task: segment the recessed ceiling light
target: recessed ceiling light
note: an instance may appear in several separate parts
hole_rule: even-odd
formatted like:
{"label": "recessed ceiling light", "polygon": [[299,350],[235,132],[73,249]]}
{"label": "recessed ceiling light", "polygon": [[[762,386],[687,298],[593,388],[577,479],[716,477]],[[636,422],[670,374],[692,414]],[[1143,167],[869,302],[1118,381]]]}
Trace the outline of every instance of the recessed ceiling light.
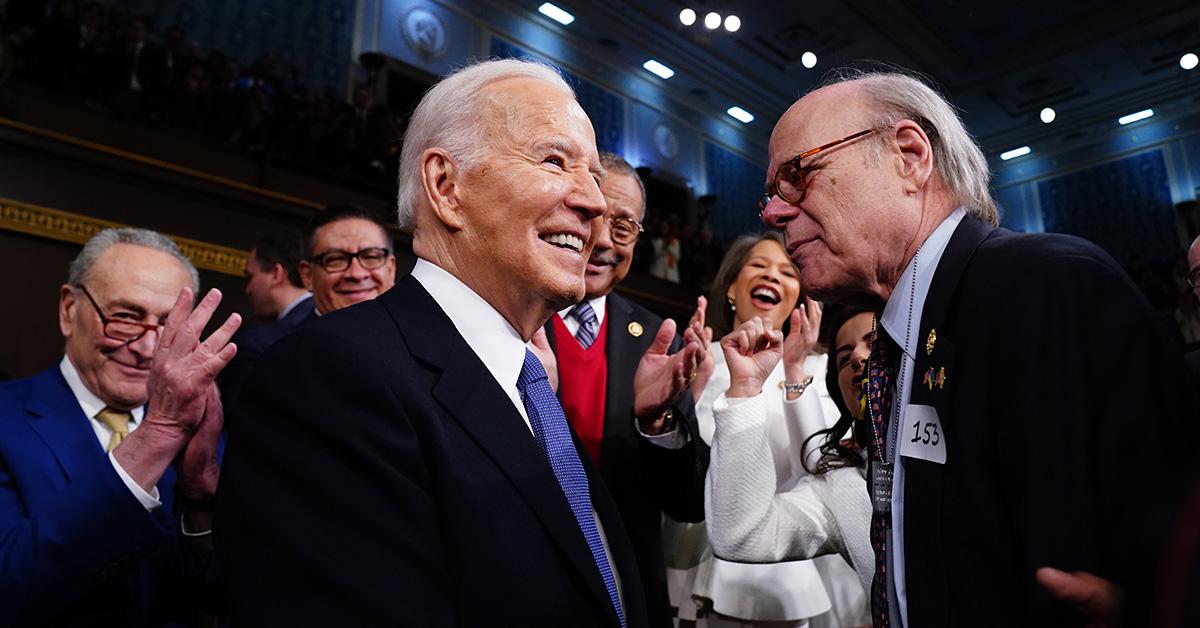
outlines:
{"label": "recessed ceiling light", "polygon": [[1187,53],[1181,56],[1179,63],[1182,69],[1187,70],[1191,70],[1197,67],[1200,62],[1200,58],[1194,53]]}
{"label": "recessed ceiling light", "polygon": [[642,66],[647,70],[663,79],[669,79],[676,74],[674,70],[654,59],[649,59]]}
{"label": "recessed ceiling light", "polygon": [[715,12],[709,12],[704,19],[704,24],[707,29],[714,30],[721,26],[722,20],[721,16]]}
{"label": "recessed ceiling light", "polygon": [[537,10],[544,15],[565,26],[573,22],[575,19],[574,15],[551,3],[545,2]]}
{"label": "recessed ceiling light", "polygon": [[1152,109],[1147,109],[1141,111],[1123,116],[1117,119],[1120,125],[1125,125],[1152,117],[1154,113]]}
{"label": "recessed ceiling light", "polygon": [[817,64],[817,55],[811,51],[807,51],[802,54],[801,58],[801,62],[804,67],[809,69],[814,68]]}
{"label": "recessed ceiling light", "polygon": [[741,25],[741,21],[739,17],[735,15],[730,15],[725,18],[724,23],[725,30],[732,33],[738,31]]}
{"label": "recessed ceiling light", "polygon": [[1005,161],[1030,154],[1031,150],[1029,146],[1024,146],[1004,152],[1000,155],[1001,160]]}
{"label": "recessed ceiling light", "polygon": [[685,8],[680,12],[679,17],[681,23],[686,26],[691,26],[696,22],[697,16],[695,11],[690,8]]}
{"label": "recessed ceiling light", "polygon": [[1056,119],[1056,111],[1050,107],[1046,107],[1041,110],[1040,114],[1040,118],[1042,122],[1048,124],[1052,122]]}
{"label": "recessed ceiling light", "polygon": [[727,114],[736,119],[744,123],[751,123],[755,118],[751,113],[738,106],[733,106],[727,109]]}

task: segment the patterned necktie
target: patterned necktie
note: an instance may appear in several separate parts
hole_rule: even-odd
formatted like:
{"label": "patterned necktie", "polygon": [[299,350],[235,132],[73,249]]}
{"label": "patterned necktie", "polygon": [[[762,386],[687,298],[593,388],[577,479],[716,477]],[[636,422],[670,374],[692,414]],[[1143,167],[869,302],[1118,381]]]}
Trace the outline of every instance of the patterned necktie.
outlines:
{"label": "patterned necktie", "polygon": [[576,334],[576,338],[581,346],[586,350],[594,343],[597,333],[597,318],[593,309],[586,300],[578,304],[570,311],[569,315],[574,318],[581,324]]}
{"label": "patterned necktie", "polygon": [[[867,388],[867,404],[872,424],[873,439],[870,449],[871,466],[891,465],[892,460],[885,460],[887,453],[886,446],[892,407],[895,369],[894,358],[898,348],[882,328],[877,328],[869,359]],[[889,580],[887,570],[887,549],[892,527],[890,503],[885,511],[874,507],[871,521],[870,538],[875,555],[875,574],[872,582],[871,593],[872,620],[875,628],[888,628],[890,620],[889,593]],[[876,490],[872,481],[871,490]],[[890,482],[891,473],[886,476]]]}
{"label": "patterned necktie", "polygon": [[622,626],[626,623],[613,572],[604,549],[593,512],[587,478],[571,436],[566,418],[559,401],[548,382],[547,376],[540,361],[528,348],[518,380],[518,386],[536,441],[546,456],[591,552]]}
{"label": "patterned necktie", "polygon": [[117,447],[128,434],[128,429],[132,416],[130,412],[117,410],[107,407],[96,415],[96,419],[110,429],[111,433],[110,439],[105,449],[106,453],[111,452]]}

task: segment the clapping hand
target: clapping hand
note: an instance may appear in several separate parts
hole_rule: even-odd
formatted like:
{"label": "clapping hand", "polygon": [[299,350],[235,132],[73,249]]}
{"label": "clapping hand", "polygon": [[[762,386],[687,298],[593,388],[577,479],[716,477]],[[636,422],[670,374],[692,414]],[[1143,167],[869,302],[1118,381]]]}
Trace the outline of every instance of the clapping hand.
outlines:
{"label": "clapping hand", "polygon": [[663,415],[670,405],[685,393],[692,381],[696,378],[703,351],[700,338],[692,325],[684,333],[684,348],[672,355],[667,353],[676,330],[676,322],[667,318],[660,327],[652,343],[639,362],[633,381],[634,395],[634,412],[643,433],[654,436],[664,429]]}
{"label": "clapping hand", "polygon": [[783,345],[783,359],[786,382],[799,383],[805,380],[807,375],[804,369],[804,362],[817,342],[822,315],[822,306],[805,296],[803,303],[790,314],[790,328]]}
{"label": "clapping hand", "polygon": [[755,317],[745,322],[720,341],[730,373],[730,386],[725,395],[730,398],[751,397],[760,394],[764,382],[782,358],[784,349],[784,340],[782,331],[773,328],[770,319],[763,317]]}
{"label": "clapping hand", "polygon": [[699,337],[702,349],[699,363],[696,370],[696,375],[691,384],[693,398],[699,400],[715,368],[715,359],[708,349],[712,341],[713,331],[711,327],[706,326],[706,315],[707,299],[701,295],[697,300],[697,308],[690,321],[689,326],[695,334]]}

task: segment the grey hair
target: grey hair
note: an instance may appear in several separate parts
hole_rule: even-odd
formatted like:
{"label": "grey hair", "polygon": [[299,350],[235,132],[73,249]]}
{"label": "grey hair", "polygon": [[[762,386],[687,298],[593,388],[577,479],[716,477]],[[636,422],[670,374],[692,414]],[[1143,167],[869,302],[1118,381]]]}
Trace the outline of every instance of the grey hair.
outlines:
{"label": "grey hair", "polygon": [[965,208],[968,214],[993,225],[998,225],[997,209],[989,190],[990,173],[986,159],[978,145],[964,126],[954,107],[938,92],[917,78],[899,72],[866,72],[850,70],[839,73],[828,84],[852,82],[864,91],[877,118],[871,123],[874,128],[887,129],[904,119],[915,121],[928,136],[933,149],[934,165],[938,174],[951,193],[955,202]]}
{"label": "grey hair", "polygon": [[186,269],[191,280],[194,295],[199,295],[200,281],[198,272],[191,260],[182,253],[174,241],[162,234],[152,230],[137,228],[108,228],[99,232],[87,241],[83,248],[69,266],[68,285],[81,287],[89,272],[105,251],[117,244],[125,244],[146,247],[167,253],[179,261]]}
{"label": "grey hair", "polygon": [[397,219],[401,228],[412,229],[414,213],[423,192],[421,155],[429,148],[438,147],[445,149],[462,169],[470,169],[482,158],[488,147],[481,100],[482,89],[491,83],[505,79],[522,77],[540,80],[575,96],[574,91],[555,68],[539,62],[513,59],[494,59],[480,62],[452,73],[433,86],[423,97],[413,113],[403,140],[398,180]]}
{"label": "grey hair", "polygon": [[641,209],[641,220],[645,219],[647,197],[644,183],[633,166],[620,156],[614,153],[606,151],[600,151],[599,156],[602,167],[607,171],[608,175],[619,174],[631,177],[636,181],[640,191],[642,200]]}

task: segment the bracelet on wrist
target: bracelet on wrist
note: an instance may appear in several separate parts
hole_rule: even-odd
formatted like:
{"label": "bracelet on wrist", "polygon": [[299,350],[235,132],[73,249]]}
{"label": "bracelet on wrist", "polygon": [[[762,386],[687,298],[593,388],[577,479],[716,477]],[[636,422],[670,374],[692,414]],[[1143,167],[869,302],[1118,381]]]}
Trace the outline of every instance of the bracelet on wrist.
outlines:
{"label": "bracelet on wrist", "polygon": [[780,382],[780,387],[788,394],[792,394],[801,395],[813,381],[814,377],[810,375],[806,377],[799,383]]}

